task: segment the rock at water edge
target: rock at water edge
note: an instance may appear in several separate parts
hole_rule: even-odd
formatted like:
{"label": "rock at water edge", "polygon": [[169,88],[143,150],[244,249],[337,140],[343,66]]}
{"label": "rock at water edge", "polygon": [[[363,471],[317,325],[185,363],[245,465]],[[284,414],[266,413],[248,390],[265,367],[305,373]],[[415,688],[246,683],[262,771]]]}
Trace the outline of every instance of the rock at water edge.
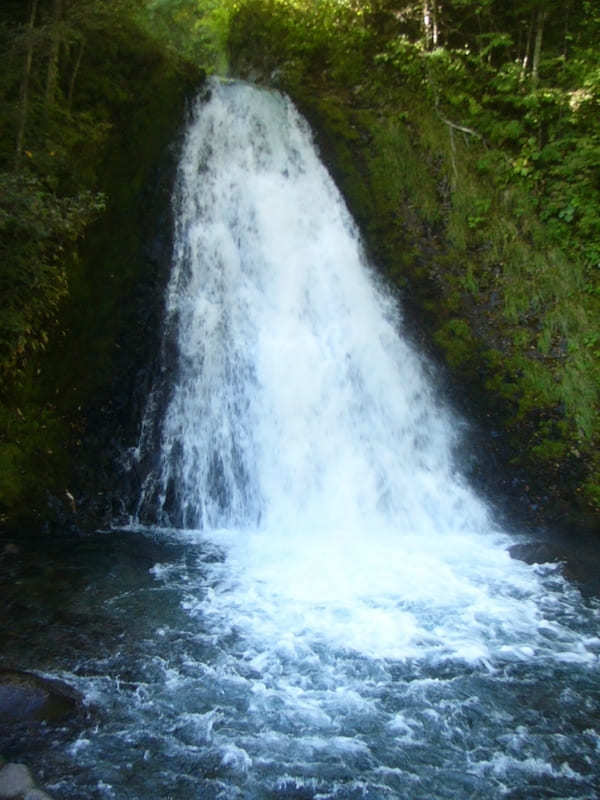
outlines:
{"label": "rock at water edge", "polygon": [[25,765],[9,763],[4,766],[0,771],[0,799],[5,800],[21,797],[34,788],[35,784],[33,779],[29,770]]}

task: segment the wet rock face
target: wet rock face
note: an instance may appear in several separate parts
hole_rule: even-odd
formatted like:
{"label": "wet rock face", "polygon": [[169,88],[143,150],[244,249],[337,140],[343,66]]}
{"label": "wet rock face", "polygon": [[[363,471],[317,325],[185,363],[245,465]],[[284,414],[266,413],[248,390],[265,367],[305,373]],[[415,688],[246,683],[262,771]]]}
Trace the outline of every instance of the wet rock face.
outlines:
{"label": "wet rock face", "polygon": [[81,706],[82,696],[69,686],[59,681],[46,679],[31,673],[4,670],[0,670],[0,723],[43,722],[55,722],[77,712]]}
{"label": "wet rock face", "polygon": [[598,530],[591,526],[587,529],[582,525],[575,529],[560,531],[541,531],[530,540],[513,545],[508,551],[511,557],[532,564],[541,564],[550,563],[561,564],[563,573],[568,579],[576,584],[578,588],[585,596],[600,597],[600,575],[598,571]]}

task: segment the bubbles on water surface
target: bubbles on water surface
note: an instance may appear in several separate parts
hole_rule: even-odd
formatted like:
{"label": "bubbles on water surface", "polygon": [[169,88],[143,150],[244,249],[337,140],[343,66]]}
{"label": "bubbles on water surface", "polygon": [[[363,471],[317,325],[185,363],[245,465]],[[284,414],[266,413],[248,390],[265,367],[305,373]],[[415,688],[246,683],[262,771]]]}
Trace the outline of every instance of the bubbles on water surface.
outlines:
{"label": "bubbles on water surface", "polygon": [[[302,605],[294,626],[283,630],[260,596],[260,580],[254,588],[256,607],[241,572],[235,573],[236,554],[230,548],[241,532],[224,531],[217,535],[188,533],[189,545],[199,556],[182,564],[157,563],[149,573],[153,583],[182,598],[183,618],[177,612],[171,628],[159,612],[162,626],[145,644],[147,690],[131,694],[132,728],[140,726],[134,742],[160,756],[162,785],[169,785],[163,767],[178,775],[174,797],[272,797],[456,797],[467,791],[483,797],[505,797],[512,791],[590,798],[598,736],[588,726],[598,711],[592,660],[587,663],[556,665],[552,650],[505,658],[500,650],[495,661],[467,660],[459,652],[441,657],[432,641],[421,640],[415,656],[380,657],[334,641],[312,625]],[[352,613],[339,607],[341,622],[351,622]],[[557,699],[555,685],[574,686]],[[560,632],[567,646],[569,629]],[[180,788],[189,779],[189,795]],[[285,602],[280,592],[272,604]],[[489,635],[504,637],[502,628]],[[317,606],[326,610],[320,597]]]}
{"label": "bubbles on water surface", "polygon": [[[492,661],[466,660],[461,653],[440,654],[437,640],[422,636],[412,656],[380,656],[331,639],[306,616],[307,599],[288,631],[278,625],[275,606],[287,603],[282,592],[272,598],[272,608],[265,607],[265,586],[257,582],[254,598],[241,570],[235,573],[234,531],[212,538],[197,532],[168,534],[184,538],[180,556],[141,566],[136,581],[128,574],[125,592],[99,570],[88,577],[95,595],[103,599],[98,611],[108,620],[126,617],[133,623],[127,637],[108,659],[96,662],[92,656],[74,678],[104,712],[100,724],[92,726],[75,742],[72,757],[80,767],[80,788],[63,796],[81,796],[95,775],[102,778],[106,797],[243,798],[327,797],[343,800],[348,797],[410,798],[537,796],[593,797],[594,768],[597,763],[599,740],[594,728],[599,709],[594,662],[557,664],[552,651],[505,659],[500,651]],[[339,624],[352,624],[352,609],[338,605]],[[503,641],[503,630],[489,633]],[[559,632],[566,645],[568,628]],[[327,610],[319,597],[316,610]],[[419,611],[413,617],[423,625]]]}

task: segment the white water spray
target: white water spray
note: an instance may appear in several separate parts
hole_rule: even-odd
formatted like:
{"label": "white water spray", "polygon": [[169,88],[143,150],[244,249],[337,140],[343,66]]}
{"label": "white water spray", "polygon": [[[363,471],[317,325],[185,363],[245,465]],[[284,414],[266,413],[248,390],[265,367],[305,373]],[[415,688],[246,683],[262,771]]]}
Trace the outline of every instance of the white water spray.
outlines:
{"label": "white water spray", "polygon": [[[196,124],[190,129],[182,162],[177,207],[177,242],[173,274],[168,293],[168,327],[176,327],[179,368],[178,380],[163,425],[160,473],[149,478],[149,488],[163,509],[163,523],[173,514],[190,527],[220,527],[241,524],[268,528],[361,530],[365,524],[392,524],[399,534],[439,534],[488,528],[485,511],[454,475],[450,455],[454,422],[437,406],[417,357],[398,334],[397,305],[378,288],[364,260],[357,231],[335,186],[316,155],[307,127],[289,102],[279,96],[240,85],[216,86],[209,106],[200,107]],[[177,503],[167,502],[167,494],[177,495]]]}

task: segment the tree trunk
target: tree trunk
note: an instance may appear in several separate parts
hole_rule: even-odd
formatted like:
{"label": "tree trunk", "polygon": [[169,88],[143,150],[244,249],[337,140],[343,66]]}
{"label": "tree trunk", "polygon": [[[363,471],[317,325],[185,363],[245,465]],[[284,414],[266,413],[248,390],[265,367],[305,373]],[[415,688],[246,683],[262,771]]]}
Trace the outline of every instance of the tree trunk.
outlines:
{"label": "tree trunk", "polygon": [[439,38],[439,12],[437,0],[422,0],[423,41],[425,50],[432,50],[438,46]]}
{"label": "tree trunk", "polygon": [[53,5],[53,20],[51,34],[50,51],[49,55],[45,97],[46,112],[55,101],[57,81],[58,81],[59,60],[60,48],[62,38],[61,33],[61,27],[63,11],[63,0],[54,0]]}
{"label": "tree trunk", "polygon": [[431,13],[430,0],[423,0],[422,7],[423,29],[423,34],[424,50],[431,50],[432,32],[432,18]]}
{"label": "tree trunk", "polygon": [[533,17],[531,17],[527,29],[523,54],[521,61],[521,79],[523,80],[527,73],[529,64],[533,30]]}
{"label": "tree trunk", "polygon": [[38,4],[38,0],[31,0],[29,18],[27,26],[26,39],[26,47],[22,80],[20,89],[19,112],[16,142],[15,163],[15,171],[19,170],[22,158],[29,101],[29,88],[33,56],[33,34],[37,12]]}
{"label": "tree trunk", "polygon": [[432,22],[432,45],[434,49],[438,46],[439,38],[439,11],[438,7],[437,0],[432,0],[431,4]]}
{"label": "tree trunk", "polygon": [[571,5],[569,2],[564,10],[564,23],[563,46],[563,50],[562,54],[566,61],[568,55],[569,45],[569,29],[570,15]]}
{"label": "tree trunk", "polygon": [[539,64],[541,55],[544,25],[548,12],[546,9],[539,8],[537,14],[535,39],[531,75],[531,82],[534,89],[537,86],[539,78]]}
{"label": "tree trunk", "polygon": [[79,71],[85,47],[85,41],[82,39],[79,44],[77,56],[70,79],[67,100],[67,106],[70,111],[72,107],[73,96],[76,79]]}

